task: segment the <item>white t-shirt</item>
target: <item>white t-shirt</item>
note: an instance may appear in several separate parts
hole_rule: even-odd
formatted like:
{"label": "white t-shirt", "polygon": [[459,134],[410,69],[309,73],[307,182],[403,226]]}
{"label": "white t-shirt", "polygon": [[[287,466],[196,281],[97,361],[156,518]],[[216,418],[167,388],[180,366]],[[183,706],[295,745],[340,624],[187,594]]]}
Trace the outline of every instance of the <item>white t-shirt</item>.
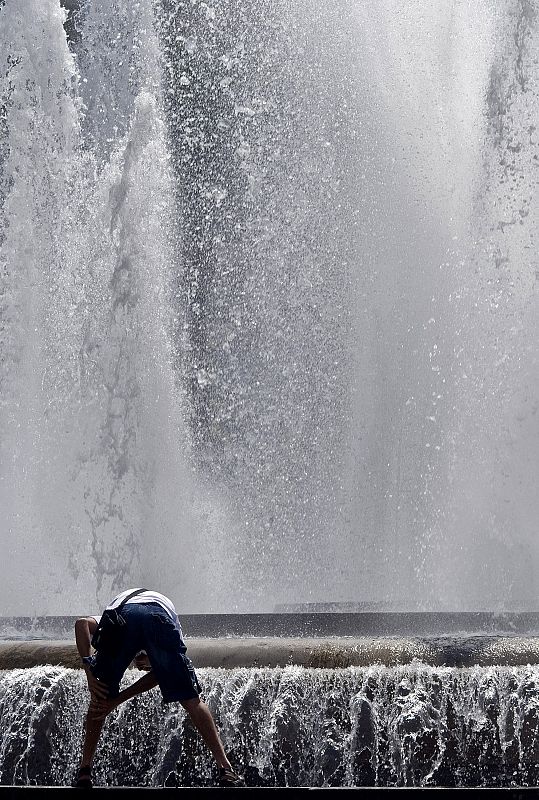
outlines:
{"label": "white t-shirt", "polygon": [[[126,605],[137,603],[157,603],[167,612],[173,621],[181,630],[177,613],[172,601],[161,593],[151,590],[147,590],[135,596],[127,601]],[[135,588],[126,590],[115,597],[107,609],[113,609],[120,605],[124,598],[125,598],[136,589]],[[98,625],[102,615],[93,616]]]}

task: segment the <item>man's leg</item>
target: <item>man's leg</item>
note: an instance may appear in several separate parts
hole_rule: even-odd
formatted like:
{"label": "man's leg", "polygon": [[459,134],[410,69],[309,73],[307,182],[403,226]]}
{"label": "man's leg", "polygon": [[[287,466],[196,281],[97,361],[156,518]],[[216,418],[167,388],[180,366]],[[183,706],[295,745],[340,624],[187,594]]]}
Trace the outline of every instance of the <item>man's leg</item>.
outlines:
{"label": "man's leg", "polygon": [[227,757],[213,718],[207,705],[197,696],[184,700],[178,698],[182,693],[189,694],[192,690],[196,691],[197,682],[195,673],[191,663],[185,654],[186,648],[181,636],[181,630],[163,609],[156,611],[147,606],[151,612],[147,620],[146,635],[143,648],[147,653],[150,663],[158,681],[165,702],[179,701],[185,709],[195,727],[213,756],[220,770],[220,785],[243,785],[242,779],[234,773]]}
{"label": "man's leg", "polygon": [[125,671],[138,650],[126,633],[126,640],[118,655],[113,657],[97,653],[94,665],[86,671],[87,679],[91,697],[86,718],[85,729],[81,761],[79,769],[79,780],[83,778],[84,785],[91,784],[90,770],[105,719],[96,706],[104,692],[98,694],[93,687],[97,683],[106,690],[105,695],[111,697],[117,697],[119,690],[119,685]]}
{"label": "man's leg", "polygon": [[92,701],[91,701],[88,709],[85,726],[85,733],[80,768],[91,767],[105,719],[95,719],[96,710]]}
{"label": "man's leg", "polygon": [[198,731],[214,757],[219,767],[231,770],[233,769],[225,753],[224,748],[211,713],[207,705],[198,697],[181,702]]}

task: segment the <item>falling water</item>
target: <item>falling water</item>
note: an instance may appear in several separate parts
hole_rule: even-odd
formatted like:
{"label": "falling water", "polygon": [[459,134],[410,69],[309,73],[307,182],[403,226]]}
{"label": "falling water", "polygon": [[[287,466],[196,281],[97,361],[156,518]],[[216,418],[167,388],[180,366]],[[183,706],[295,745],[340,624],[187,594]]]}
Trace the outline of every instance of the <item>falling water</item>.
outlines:
{"label": "falling water", "polygon": [[[342,670],[274,669],[200,670],[208,703],[219,724],[231,758],[245,774],[249,785],[287,786],[487,786],[536,785],[538,777],[539,708],[537,701],[539,674],[537,667],[475,669],[433,668],[418,664],[405,667],[350,668]],[[84,676],[79,671],[45,667],[1,673],[0,679],[0,780],[1,784],[64,785],[71,781],[79,750],[85,702]],[[179,705],[163,706],[157,689],[115,710],[108,720],[96,758],[95,777],[98,784],[151,786],[211,785],[214,780],[210,758]]]}
{"label": "falling water", "polygon": [[[2,9],[2,52],[7,68],[3,86],[4,135],[2,245],[2,359],[2,466],[0,492],[3,515],[1,530],[3,553],[10,552],[11,564],[3,576],[1,593],[3,613],[58,612],[98,607],[121,587],[138,582],[166,585],[171,594],[178,583],[188,586],[194,606],[204,601],[204,581],[191,575],[203,573],[205,547],[188,465],[189,442],[182,417],[180,395],[174,374],[170,332],[170,231],[174,229],[173,193],[162,116],[156,91],[155,38],[141,4],[94,3],[86,18],[82,42],[87,50],[76,59],[68,48],[59,3],[7,2]],[[119,32],[113,42],[130,67],[116,99],[103,63],[101,73],[87,51],[109,55],[100,23]],[[93,103],[84,88],[90,80],[104,91]],[[80,66],[85,66],[89,77],[81,77]]]}
{"label": "falling water", "polygon": [[394,608],[525,609],[537,608],[537,366],[536,219],[538,18],[531,0],[376,2],[210,2],[81,0],[66,32],[59,0],[6,0],[0,7],[1,98],[0,103],[0,487],[2,551],[11,555],[0,592],[4,614],[84,612],[127,584],[156,583],[185,610],[270,610],[277,601],[375,601]]}
{"label": "falling water", "polygon": [[159,30],[164,53],[166,108],[182,223],[186,315],[183,363],[197,463],[233,499],[236,523],[229,541],[230,567],[247,608],[268,608],[270,600],[362,600],[402,609],[536,608],[537,500],[536,330],[534,172],[539,155],[533,119],[537,111],[537,16],[528,0],[468,3],[326,3],[189,4],[163,1]]}

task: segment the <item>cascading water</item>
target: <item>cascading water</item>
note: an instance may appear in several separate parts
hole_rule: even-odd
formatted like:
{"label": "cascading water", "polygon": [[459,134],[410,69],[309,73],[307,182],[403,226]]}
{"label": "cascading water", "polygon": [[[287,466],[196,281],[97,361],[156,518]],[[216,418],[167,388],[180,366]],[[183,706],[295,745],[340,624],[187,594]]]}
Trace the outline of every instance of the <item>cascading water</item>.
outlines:
{"label": "cascading water", "polygon": [[172,596],[181,610],[270,610],[277,602],[368,600],[395,608],[536,609],[537,536],[537,310],[535,237],[538,203],[535,196],[538,20],[532,0],[466,3],[380,0],[374,3],[219,2],[80,0],[68,43],[58,0],[6,0],[0,7],[2,82],[0,134],[1,463],[2,547],[12,557],[0,591],[4,613],[87,611],[127,584],[153,583]]}
{"label": "cascading water", "polygon": [[[181,611],[266,610],[283,601],[375,601],[397,609],[535,609],[538,550],[537,307],[536,198],[539,16],[533,0],[441,0],[309,1],[65,0],[74,13],[66,26],[59,0],[0,0],[0,539],[4,556],[0,594],[3,614],[91,612],[128,584],[154,585],[172,596]],[[233,758],[253,785],[537,785],[538,741],[537,668],[432,668],[418,663],[400,668],[200,670],[207,697]],[[46,667],[0,674],[0,783],[69,784],[79,752],[86,695],[81,673]],[[157,691],[129,703],[109,719],[95,769],[98,783],[174,786],[212,782],[208,756],[177,706],[162,708]]]}
{"label": "cascading water", "polygon": [[230,0],[218,5],[163,2],[160,32],[165,52],[167,113],[183,218],[188,355],[185,363],[198,461],[237,498],[240,530],[233,548],[242,593],[255,608],[269,600],[375,600],[397,608],[535,608],[537,435],[534,393],[538,368],[533,346],[536,318],[533,193],[537,145],[532,118],[538,104],[536,67],[537,21],[533,5],[525,0],[495,3],[378,3],[240,4]]}
{"label": "cascading water", "polygon": [[[90,56],[79,58],[107,99],[93,104],[80,88],[88,82],[68,48],[63,27],[64,14],[56,2],[5,3],[2,9],[2,53],[6,63],[2,102],[4,126],[2,249],[2,443],[1,465],[2,549],[11,559],[0,589],[3,613],[54,613],[98,607],[121,587],[140,581],[166,586],[171,595],[177,583],[190,588],[191,603],[204,602],[204,531],[199,524],[187,456],[189,442],[183,422],[170,342],[169,279],[174,224],[173,195],[163,124],[156,91],[154,40],[141,4],[94,3],[87,16],[83,46],[108,55],[96,17],[118,32],[114,41],[128,62],[131,81],[120,93],[122,107],[106,89],[107,73],[99,74]],[[177,537],[183,537],[180,559]]]}
{"label": "cascading water", "polygon": [[[270,786],[437,786],[537,785],[538,776],[539,716],[537,667],[473,669],[433,668],[418,664],[405,667],[350,668],[343,670],[309,670],[301,668],[240,670],[201,669],[200,674],[208,703],[219,724],[232,759],[245,772],[249,785]],[[79,671],[45,667],[3,673],[0,677],[0,780],[1,784],[62,785],[70,782],[79,751],[85,696],[84,677]],[[163,706],[157,689],[123,706],[108,719],[96,760],[95,776],[99,785],[212,785],[212,761],[178,705]]]}

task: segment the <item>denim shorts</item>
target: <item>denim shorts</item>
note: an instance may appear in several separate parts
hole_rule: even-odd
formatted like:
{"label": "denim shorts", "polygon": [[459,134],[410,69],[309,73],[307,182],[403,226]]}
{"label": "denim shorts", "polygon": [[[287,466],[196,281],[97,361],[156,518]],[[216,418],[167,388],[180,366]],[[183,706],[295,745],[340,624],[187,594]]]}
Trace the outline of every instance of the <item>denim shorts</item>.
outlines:
{"label": "denim shorts", "polygon": [[106,684],[109,691],[109,697],[114,698],[119,694],[119,684],[125,672],[137,653],[142,650],[146,651],[153,671],[157,679],[164,702],[182,701],[198,697],[201,689],[191,661],[186,655],[186,647],[182,639],[181,630],[166,611],[158,603],[132,603],[124,606],[121,613],[126,623],[124,634],[120,647],[113,655],[98,651],[92,659],[91,669],[94,676]]}

